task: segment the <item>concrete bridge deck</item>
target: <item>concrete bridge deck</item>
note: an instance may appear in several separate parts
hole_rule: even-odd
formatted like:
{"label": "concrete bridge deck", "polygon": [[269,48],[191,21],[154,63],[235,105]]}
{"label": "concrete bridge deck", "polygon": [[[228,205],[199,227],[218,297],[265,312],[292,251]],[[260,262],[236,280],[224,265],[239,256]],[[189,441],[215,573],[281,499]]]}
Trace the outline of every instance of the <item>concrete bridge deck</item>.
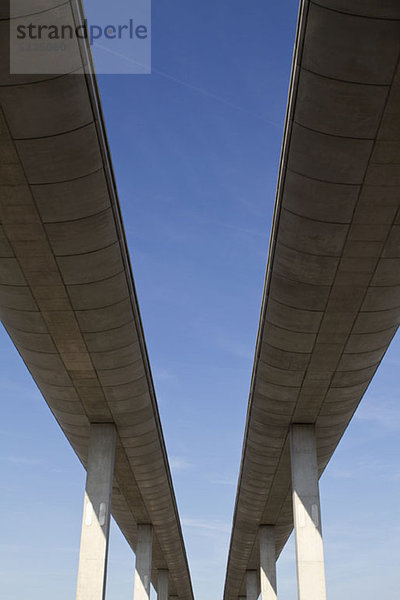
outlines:
{"label": "concrete bridge deck", "polygon": [[[7,3],[2,4],[0,26],[0,194],[1,216],[0,239],[0,310],[3,323],[52,412],[83,465],[87,465],[90,424],[113,424],[117,433],[112,501],[112,513],[132,549],[137,549],[137,524],[151,524],[153,528],[153,583],[157,589],[157,570],[169,570],[169,595],[185,600],[193,599],[190,576],[157,405],[110,156],[95,77],[83,74],[84,63],[79,52],[73,54],[67,74],[61,75],[9,75],[9,47]],[[41,2],[42,9],[66,10],[67,2]],[[20,8],[29,11],[32,2],[24,2]]]}
{"label": "concrete bridge deck", "polygon": [[293,529],[292,492],[289,433],[294,423],[315,425],[319,476],[323,472],[353,415],[400,323],[400,76],[399,63],[400,41],[400,4],[395,0],[319,0],[301,3],[294,56],[273,226],[253,372],[225,586],[225,600],[233,600],[246,595],[246,573],[260,568],[259,529],[261,525],[273,526],[277,557]]}

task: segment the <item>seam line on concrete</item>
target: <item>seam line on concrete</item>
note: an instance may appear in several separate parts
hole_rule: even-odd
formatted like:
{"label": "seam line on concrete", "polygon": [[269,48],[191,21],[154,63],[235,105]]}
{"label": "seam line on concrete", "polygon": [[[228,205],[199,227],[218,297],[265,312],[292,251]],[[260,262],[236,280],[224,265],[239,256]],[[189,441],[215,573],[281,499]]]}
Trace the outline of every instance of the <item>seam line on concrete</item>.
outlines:
{"label": "seam line on concrete", "polygon": [[361,369],[357,369],[345,370],[341,369],[336,370],[337,375],[338,374],[351,373],[357,373],[364,370],[371,369],[376,365],[379,363],[377,362],[365,367],[364,367]]}
{"label": "seam line on concrete", "polygon": [[[300,308],[297,306],[291,305],[283,302],[277,299],[272,295],[270,295],[274,303],[278,304],[287,308],[290,308],[295,310],[299,310],[306,311],[310,313],[316,313],[321,315],[322,316],[323,315],[323,311],[322,309]],[[276,278],[280,278],[284,279],[284,276],[277,273],[275,276]],[[304,332],[300,332],[298,333],[302,333]],[[326,286],[329,287],[331,286]]]}
{"label": "seam line on concrete", "polygon": [[47,139],[60,137],[64,135],[78,131],[87,127],[93,124],[95,122],[92,120],[84,124],[74,128],[61,132],[55,134],[51,134],[43,136],[38,136],[22,138],[16,137],[12,138],[17,142],[23,142],[28,141],[43,140]]}
{"label": "seam line on concrete", "polygon": [[[44,354],[50,356],[54,356],[58,355],[58,351],[53,352],[49,352],[33,350],[25,347],[20,344],[18,344],[19,348],[23,351],[28,352],[35,352],[35,354]],[[15,329],[11,327],[10,327],[6,329],[8,330],[6,331],[10,330],[14,331]],[[32,332],[22,332],[24,333],[28,333],[31,335],[35,335],[30,333]],[[46,333],[42,333],[44,334],[37,334],[40,335],[49,335]]]}
{"label": "seam line on concrete", "polygon": [[364,354],[369,354],[376,351],[381,350],[387,347],[387,344],[384,344],[386,345],[380,347],[373,350],[369,350],[354,352],[348,352],[344,351],[343,354],[343,356],[356,356]]}
{"label": "seam line on concrete", "polygon": [[[318,335],[318,331],[312,332],[308,332],[300,331],[284,327],[280,325],[277,325],[266,318],[266,322],[274,327],[290,333],[305,333],[310,335]],[[382,333],[392,330],[395,325],[390,326],[390,327],[379,330],[370,331],[353,333],[352,335],[362,336],[371,335],[377,333]],[[295,372],[298,370],[290,369],[291,372]],[[283,371],[287,371],[287,369],[282,369]],[[260,361],[265,362],[266,361]],[[359,286],[362,287],[364,286]]]}
{"label": "seam line on concrete", "polygon": [[315,129],[301,123],[295,119],[292,122],[303,129],[310,131],[319,135],[340,139],[345,139],[361,141],[374,141],[374,138],[367,137],[351,136],[347,136],[329,133],[321,130]]}
{"label": "seam line on concrete", "polygon": [[[85,312],[91,312],[94,310],[100,310],[103,308],[110,308],[119,304],[124,304],[127,300],[130,295],[126,296],[126,297],[111,304],[106,305],[99,308],[79,308],[74,311],[79,315]],[[117,327],[112,327],[109,329],[99,329],[95,331],[89,330],[91,331],[87,331],[82,328],[82,333],[95,333],[115,330],[120,329],[129,323],[134,322],[134,320],[132,317],[125,323],[123,323]]]}
{"label": "seam line on concrete", "polygon": [[[98,283],[104,282],[114,278],[124,273],[124,269],[108,277],[102,279],[96,280],[92,280],[82,283],[70,283],[64,285],[67,287],[74,287],[85,286]],[[12,288],[25,287],[29,287],[28,283],[16,284],[0,283],[0,287],[8,287]],[[64,258],[66,255],[54,255],[58,258]],[[89,254],[100,251],[107,247],[105,247],[98,250],[86,254]],[[70,256],[85,256],[85,254],[80,254],[78,255],[67,255]],[[16,260],[17,260],[17,257],[11,257]],[[88,310],[94,310],[92,309],[85,309]],[[380,285],[375,287],[381,287]],[[101,308],[105,308],[103,305]]]}
{"label": "seam line on concrete", "polygon": [[[127,301],[131,296],[128,289],[128,293],[122,300],[118,300],[117,302],[107,305],[103,305],[100,307],[96,308],[74,309],[73,309],[79,316],[79,314],[93,311],[105,309],[109,308],[114,307]],[[95,333],[92,331],[85,331],[81,329],[82,333]],[[109,331],[113,329],[118,329],[119,327],[117,328],[113,328],[109,330],[99,330],[102,331]],[[134,322],[133,318],[130,320]],[[126,322],[129,323],[130,321]]]}
{"label": "seam line on concrete", "polygon": [[[370,376],[366,379],[361,381],[359,381],[355,384],[336,385],[332,385],[330,389],[335,390],[348,389],[361,386],[366,383],[370,381]],[[335,374],[340,373],[339,371],[335,371]]]}
{"label": "seam line on concrete", "polygon": [[[104,329],[96,330],[85,331],[81,329],[82,334],[87,335],[92,334],[105,333],[119,329],[129,324],[135,322],[131,319],[126,323],[119,327],[103,330]],[[13,326],[9,326],[11,330],[31,335],[49,335],[48,331],[44,332],[36,332],[34,331],[21,329]],[[33,311],[31,310],[22,309],[14,312],[32,313],[36,313],[41,314],[40,310]],[[100,309],[87,309],[85,310],[75,311],[79,313],[95,311]],[[58,309],[45,311],[48,313],[53,313],[60,312]],[[5,307],[9,310],[16,310],[12,308]],[[29,351],[31,349],[25,348]],[[69,311],[62,311],[65,312],[71,312]],[[115,348],[117,351],[119,348]],[[126,346],[124,346],[120,348],[123,348]],[[122,301],[125,302],[126,300]]]}
{"label": "seam line on concrete", "polygon": [[[277,324],[270,320],[266,321],[275,328],[281,330],[286,331],[292,333],[304,334],[313,335],[317,335],[318,329],[312,330],[314,331],[308,330],[304,330],[293,329],[287,328]],[[306,312],[313,312],[306,309],[292,309],[297,311]],[[290,369],[291,372],[298,372],[300,369]],[[261,363],[268,363],[260,357]],[[287,369],[282,369],[281,368],[282,372],[287,372]],[[312,311],[315,312],[321,312],[322,317],[322,311]],[[275,302],[275,301],[271,295],[271,299]],[[290,352],[297,352],[293,351],[287,351]],[[276,367],[277,369],[280,367]]]}
{"label": "seam line on concrete", "polygon": [[360,314],[379,314],[387,312],[396,311],[400,308],[400,304],[395,306],[391,308],[386,308],[378,311],[374,310],[370,311],[366,310],[362,310],[361,309]]}
{"label": "seam line on concrete", "polygon": [[[64,183],[68,183],[73,181],[77,181],[88,177],[104,170],[104,166],[101,167],[77,177],[69,178],[64,180],[60,180],[48,182],[39,182],[31,183],[25,174],[27,185],[33,188],[38,187],[55,185]],[[95,126],[95,121],[93,123]]]}
{"label": "seam line on concrete", "polygon": [[22,87],[32,85],[40,85],[41,83],[45,83],[50,81],[54,81],[82,71],[82,67],[79,67],[67,73],[63,73],[59,75],[55,75],[54,77],[43,79],[36,81],[22,82],[14,84],[10,83],[0,84],[0,88],[9,88]]}
{"label": "seam line on concrete", "polygon": [[[101,368],[97,368],[100,373],[125,369],[133,365],[140,363],[141,359],[142,358],[139,358],[121,367]],[[138,379],[137,377],[125,383],[132,383],[130,382],[135,381]],[[114,384],[112,385],[103,385],[103,387],[115,387]],[[139,376],[142,377],[143,375]],[[120,384],[123,385],[125,384]]]}
{"label": "seam line on concrete", "polygon": [[[71,288],[82,287],[94,284],[105,282],[113,279],[119,276],[125,272],[126,271],[122,270],[110,276],[102,279],[96,280],[92,280],[82,283],[67,283],[64,285],[68,288]],[[60,258],[64,258],[63,254]],[[103,304],[100,308],[104,308]],[[75,255],[78,256],[83,256],[81,255]],[[102,249],[98,250],[101,251]],[[58,255],[57,258],[59,258]]]}
{"label": "seam line on concrete", "polygon": [[336,9],[328,6],[322,5],[315,0],[310,0],[311,4],[312,4],[328,11],[340,14],[351,17],[372,20],[376,21],[380,21],[399,22],[400,19],[391,17],[377,17],[361,14],[353,13]]}
{"label": "seam line on concrete", "polygon": [[[25,347],[19,343],[18,346],[21,349],[27,352],[35,352],[35,354],[39,354],[52,355],[54,356],[59,354],[57,350],[53,352],[48,352],[41,350],[34,350]],[[90,352],[94,355],[112,353],[129,347],[133,344],[130,344],[116,348],[111,349],[113,350],[106,350],[96,351]],[[50,335],[45,332],[34,332],[18,329],[14,327],[9,327],[9,329],[13,331],[17,331],[31,335]],[[136,395],[140,396],[141,394]],[[125,384],[120,384],[123,385]]]}
{"label": "seam line on concrete", "polygon": [[[66,376],[70,379],[70,384],[67,385],[63,384],[55,384],[51,382],[46,380],[44,376],[37,376],[33,379],[45,383],[43,384],[65,389],[70,388],[74,388],[79,396],[79,392],[76,388],[75,383],[70,376],[70,372],[64,364],[62,365],[66,372]],[[120,387],[126,386],[136,382],[143,378],[143,374],[137,377],[118,385],[106,385],[101,383],[98,378],[97,381],[99,388],[104,389],[114,389]],[[29,359],[23,359],[23,362],[27,365],[29,365],[33,368],[40,368],[36,363],[32,363]],[[99,377],[98,370],[100,373],[104,370],[100,369],[96,370],[93,366],[93,372]],[[104,401],[109,404],[105,396],[104,397]],[[138,396],[134,396],[136,397],[140,396],[140,393]]]}
{"label": "seam line on concrete", "polygon": [[373,289],[388,288],[392,289],[395,288],[399,288],[400,290],[400,282],[397,284],[386,284],[376,285],[371,284],[369,287]]}
{"label": "seam line on concrete", "polygon": [[354,85],[359,86],[378,87],[389,88],[391,84],[387,83],[384,84],[380,83],[362,82],[358,81],[341,79],[342,78],[333,77],[320,73],[308,68],[302,66],[300,70],[324,79],[335,81],[341,83]]}
{"label": "seam line on concrete", "polygon": [[[117,327],[113,327],[108,329],[104,329],[88,330],[81,328],[82,334],[87,335],[99,333],[107,333],[111,331],[115,331],[122,328],[123,327],[125,327],[131,323],[134,323],[134,320],[135,319],[131,318],[126,322]],[[98,309],[84,309],[86,310],[80,310],[76,312],[79,313],[91,312],[93,310],[100,310]],[[127,301],[126,300],[126,299],[121,302],[117,303],[118,304],[122,304]],[[119,348],[114,348],[117,349]]]}
{"label": "seam line on concrete", "polygon": [[[400,161],[396,162],[381,162],[371,161],[370,165],[383,166],[381,165],[388,166],[398,166],[400,165]],[[386,142],[389,140],[383,140],[382,141]]]}
{"label": "seam line on concrete", "polygon": [[138,340],[120,347],[113,348],[109,350],[95,350],[91,351],[91,354],[97,357],[98,355],[107,354],[112,354],[124,349],[129,348],[129,347],[138,345]]}
{"label": "seam line on concrete", "polygon": [[[3,288],[18,288],[29,287],[24,283],[14,284],[4,283],[0,283],[0,287]],[[17,260],[17,258],[15,257],[11,257],[15,260]]]}
{"label": "seam line on concrete", "polygon": [[30,17],[43,14],[45,13],[54,11],[56,9],[66,5],[71,5],[71,1],[70,0],[66,0],[57,5],[47,9],[37,11],[37,12],[26,14],[19,16],[15,16],[11,17],[11,14],[9,17],[3,18],[0,19],[0,22],[11,21],[16,20],[20,18]]}
{"label": "seam line on concrete", "polygon": [[296,171],[295,170],[288,167],[287,168],[287,172],[294,173],[294,174],[305,178],[311,180],[333,185],[350,186],[355,187],[359,187],[361,186],[361,182],[357,183],[351,182],[342,182],[334,181],[313,177],[303,173]]}
{"label": "seam line on concrete", "polygon": [[[268,319],[266,319],[266,323],[271,327],[275,328],[276,330],[283,331],[290,333],[306,335],[311,336],[309,337],[318,335],[319,329],[312,331],[303,331],[290,328],[279,325],[275,323]],[[297,372],[297,369],[290,369],[291,372]],[[261,363],[265,363],[267,361],[261,360],[261,356],[260,359]],[[308,312],[307,309],[298,309],[300,310],[304,310],[304,312]],[[309,354],[309,352],[301,352],[299,353]],[[288,352],[293,352],[298,353],[294,350]]]}
{"label": "seam line on concrete", "polygon": [[[260,358],[260,362],[265,365],[273,367],[275,371],[280,371],[283,373],[287,373],[287,369],[279,367],[275,367],[266,361],[261,359]],[[294,373],[302,373],[303,371],[303,369],[291,369],[291,372]],[[289,386],[292,387],[298,387],[296,386]],[[276,384],[279,385],[281,384]]]}
{"label": "seam line on concrete", "polygon": [[[46,226],[59,225],[67,225],[71,223],[81,222],[106,213],[107,211],[111,211],[111,206],[110,205],[97,212],[93,213],[83,216],[72,219],[66,219],[59,221],[46,221],[42,219],[42,223]],[[55,256],[76,256],[81,255],[90,254],[98,250],[94,250],[76,254],[69,254],[65,255],[63,254]],[[120,240],[116,240],[107,245],[100,248],[101,249],[109,248],[110,246],[118,244]],[[90,174],[82,178],[89,177],[94,174]],[[32,188],[36,184],[31,184]],[[59,185],[58,183],[53,185]]]}
{"label": "seam line on concrete", "polygon": [[[295,216],[302,219],[307,220],[311,222],[327,224],[332,225],[351,225],[351,221],[337,221],[317,219],[300,214],[292,210],[287,208],[283,208],[283,212],[286,212]],[[279,241],[278,241],[278,244],[284,245],[286,245]],[[307,254],[311,254],[313,253],[304,252]]]}
{"label": "seam line on concrete", "polygon": [[[314,283],[310,283],[300,280],[289,277],[286,276],[281,273],[275,273],[273,268],[272,272],[274,276],[278,275],[281,279],[295,283],[298,283],[312,287],[316,289],[330,289],[332,286],[332,284],[322,284],[322,285]],[[338,258],[336,257],[331,257],[323,255],[314,255],[316,256],[320,256],[323,258]],[[300,310],[309,310],[306,308],[304,308]],[[318,312],[324,312],[325,309],[321,311],[315,311]]]}
{"label": "seam line on concrete", "polygon": [[[272,348],[279,351],[288,352],[286,353],[291,354],[294,352],[280,348],[279,347],[274,345],[269,342],[268,341],[267,345]],[[307,352],[301,351],[297,351],[293,353],[297,354],[306,355],[310,355],[312,354],[312,350],[311,350]],[[271,366],[273,366],[272,364]]]}

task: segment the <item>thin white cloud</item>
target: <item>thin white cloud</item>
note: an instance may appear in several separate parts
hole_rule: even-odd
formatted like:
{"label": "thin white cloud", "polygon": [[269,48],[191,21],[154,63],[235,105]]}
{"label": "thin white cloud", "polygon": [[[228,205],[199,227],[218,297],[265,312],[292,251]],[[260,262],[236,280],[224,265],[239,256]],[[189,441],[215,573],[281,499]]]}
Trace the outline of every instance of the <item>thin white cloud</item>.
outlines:
{"label": "thin white cloud", "polygon": [[329,476],[336,479],[353,479],[356,473],[355,470],[351,469],[344,469],[336,467],[334,468],[332,467],[329,472]]}
{"label": "thin white cloud", "polygon": [[215,337],[215,341],[220,348],[236,358],[248,361],[252,361],[254,356],[254,351],[253,347],[249,345],[233,339],[221,333]]}
{"label": "thin white cloud", "polygon": [[205,532],[229,533],[231,528],[230,524],[224,522],[212,520],[200,519],[187,518],[183,518],[182,521],[183,526]]}
{"label": "thin white cloud", "polygon": [[[37,550],[37,546],[28,544],[0,544],[0,551],[13,553],[24,554],[22,553],[33,555],[31,554]],[[43,548],[40,550],[44,553],[67,553],[77,555],[78,553],[78,548],[75,546],[59,546],[53,545],[49,548]]]}
{"label": "thin white cloud", "polygon": [[356,419],[364,421],[372,422],[378,426],[391,431],[400,431],[400,406],[393,401],[381,401],[373,404],[365,405],[367,404],[361,405],[355,416]]}
{"label": "thin white cloud", "polygon": [[185,459],[181,457],[174,456],[169,459],[171,469],[175,471],[181,471],[191,469],[193,465],[188,461]]}
{"label": "thin white cloud", "polygon": [[3,456],[5,457],[0,457],[0,461],[2,462],[6,462],[15,464],[26,465],[39,465],[44,463],[43,459],[41,459],[19,456]]}
{"label": "thin white cloud", "polygon": [[230,486],[234,486],[235,488],[237,484],[237,480],[222,477],[214,477],[209,479],[209,483],[217,485]]}
{"label": "thin white cloud", "polygon": [[395,465],[391,462],[367,458],[368,459],[354,461],[351,468],[336,466],[332,467],[329,472],[330,477],[337,479],[362,479],[367,476],[369,478],[374,477],[375,480],[395,481],[400,478],[400,474],[398,470],[393,468]]}
{"label": "thin white cloud", "polygon": [[176,381],[177,379],[176,375],[172,370],[165,368],[161,368],[153,367],[153,374],[155,381],[160,381],[167,382]]}

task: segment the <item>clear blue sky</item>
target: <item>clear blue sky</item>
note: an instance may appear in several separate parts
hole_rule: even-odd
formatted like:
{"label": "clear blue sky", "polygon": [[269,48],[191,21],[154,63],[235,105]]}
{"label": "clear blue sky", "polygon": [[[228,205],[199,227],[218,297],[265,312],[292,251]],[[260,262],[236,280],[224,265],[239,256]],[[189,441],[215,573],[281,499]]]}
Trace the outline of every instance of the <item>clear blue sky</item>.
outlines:
{"label": "clear blue sky", "polygon": [[[100,76],[100,88],[149,353],[197,600],[221,600],[267,253],[297,13],[297,0],[266,1],[212,0],[153,0],[152,76]],[[1,481],[0,600],[69,600],[74,599],[85,474],[6,335],[0,332],[2,409],[0,461]],[[399,394],[400,342],[395,341],[321,482],[321,489],[329,600],[397,598],[399,589],[400,537],[399,513],[400,497],[400,409]],[[132,599],[134,557],[116,527],[112,527],[107,600]],[[297,596],[293,543],[292,539],[278,562],[279,600],[294,600]]]}

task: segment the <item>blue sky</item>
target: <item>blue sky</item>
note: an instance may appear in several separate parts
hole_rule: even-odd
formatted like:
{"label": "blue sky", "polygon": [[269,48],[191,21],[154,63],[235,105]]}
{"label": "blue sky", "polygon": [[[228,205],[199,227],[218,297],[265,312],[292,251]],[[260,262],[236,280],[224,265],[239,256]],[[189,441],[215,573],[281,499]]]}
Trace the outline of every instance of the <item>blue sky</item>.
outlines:
{"label": "blue sky", "polygon": [[[264,1],[153,0],[152,45],[152,76],[105,76],[98,78],[149,353],[197,600],[221,599],[264,276],[297,14],[297,0]],[[0,577],[0,600],[43,599],[71,600],[75,590],[85,474],[4,331],[0,338],[3,420],[0,424],[0,450],[2,523]],[[400,341],[395,340],[321,482],[321,491],[329,600],[396,598],[399,590],[400,528],[398,517],[400,494],[400,410],[398,388]],[[107,600],[132,598],[134,557],[116,527],[112,527]],[[297,596],[293,542],[291,538],[278,563],[279,600],[294,600]]]}

